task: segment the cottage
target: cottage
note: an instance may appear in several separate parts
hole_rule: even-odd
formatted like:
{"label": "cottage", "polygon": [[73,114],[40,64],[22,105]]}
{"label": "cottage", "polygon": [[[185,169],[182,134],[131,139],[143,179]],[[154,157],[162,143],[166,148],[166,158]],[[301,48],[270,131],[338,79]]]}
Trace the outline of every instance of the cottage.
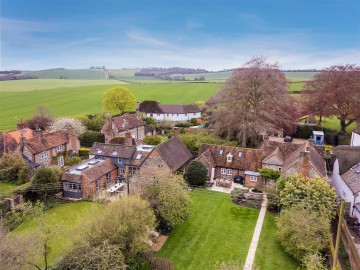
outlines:
{"label": "cottage", "polygon": [[132,138],[139,140],[143,140],[147,136],[155,134],[155,129],[153,126],[149,126],[143,121],[139,118],[138,114],[134,113],[126,113],[120,116],[112,117],[108,117],[106,122],[102,128],[101,132],[105,137],[105,142],[107,143],[116,136],[120,136],[125,137],[125,133],[130,133]]}
{"label": "cottage", "polygon": [[208,170],[208,180],[223,179],[233,180],[245,186],[261,186],[262,184],[259,180],[259,169],[261,168],[262,156],[262,151],[258,149],[253,149],[220,145],[202,144],[199,151],[198,160],[206,166]]}
{"label": "cottage", "polygon": [[22,137],[26,139],[27,140],[33,138],[33,130],[30,129],[24,126],[25,125],[21,122],[17,124],[17,130],[16,130],[9,132],[5,132],[0,134],[0,157],[2,157],[4,153],[11,153],[15,151],[20,142],[20,138]]}
{"label": "cottage", "polygon": [[185,171],[192,158],[191,154],[182,141],[176,136],[175,136],[170,139],[151,149],[149,148],[152,146],[139,146],[136,152],[131,160],[129,164],[129,173],[132,174],[137,171],[141,172],[139,173],[151,174],[155,171],[161,169],[167,169],[173,172],[181,170]]}
{"label": "cottage", "polygon": [[73,128],[69,128],[67,132],[62,131],[58,131],[46,133],[39,129],[35,130],[32,138],[28,139],[24,137],[20,137],[20,142],[16,149],[16,151],[22,154],[25,159],[31,162],[36,163],[43,166],[56,165],[61,167],[65,165],[65,153],[69,151],[77,154],[80,148],[80,143],[76,136],[75,136]]}
{"label": "cottage", "polygon": [[118,170],[116,166],[114,165],[110,159],[102,160],[93,158],[77,165],[69,169],[63,174],[61,182],[62,186],[63,196],[69,198],[73,198],[77,199],[84,198],[88,198],[96,196],[101,190],[109,188],[115,184],[117,180],[117,174]]}
{"label": "cottage", "polygon": [[326,177],[326,163],[320,152],[322,148],[317,149],[313,144],[311,139],[303,142],[297,143],[284,142],[270,141],[269,138],[265,138],[263,143],[260,147],[263,152],[263,156],[262,167],[280,171],[283,177],[287,177],[293,174],[298,173],[311,178],[318,177]]}
{"label": "cottage", "polygon": [[348,146],[342,145],[334,148],[333,153],[335,159],[333,167],[332,183],[331,183],[339,197],[350,203],[350,215],[355,215],[360,221],[360,146]]}
{"label": "cottage", "polygon": [[90,159],[94,158],[99,159],[110,159],[114,165],[118,168],[118,174],[120,178],[124,178],[126,171],[126,166],[134,155],[135,151],[137,150],[137,146],[128,146],[115,144],[95,143],[90,150],[89,155]]}
{"label": "cottage", "polygon": [[144,101],[139,104],[138,108],[139,112],[144,114],[148,117],[152,117],[158,121],[175,121],[173,122],[189,121],[193,118],[201,118],[201,111],[199,107],[195,104],[187,104],[183,105],[175,104],[168,105],[164,104],[160,104],[159,102],[153,101]]}
{"label": "cottage", "polygon": [[351,140],[351,141],[350,145],[353,146],[360,146],[360,126],[358,127],[352,131]]}

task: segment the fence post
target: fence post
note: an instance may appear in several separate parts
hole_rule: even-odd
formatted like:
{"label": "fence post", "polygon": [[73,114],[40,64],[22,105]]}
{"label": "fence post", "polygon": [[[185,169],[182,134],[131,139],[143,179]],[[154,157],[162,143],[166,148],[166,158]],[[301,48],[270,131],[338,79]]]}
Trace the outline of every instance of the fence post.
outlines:
{"label": "fence post", "polygon": [[339,251],[340,239],[342,227],[343,218],[344,206],[344,200],[341,201],[340,209],[338,226],[337,231],[335,247],[333,261],[333,268],[331,269],[335,270],[337,269],[338,251]]}

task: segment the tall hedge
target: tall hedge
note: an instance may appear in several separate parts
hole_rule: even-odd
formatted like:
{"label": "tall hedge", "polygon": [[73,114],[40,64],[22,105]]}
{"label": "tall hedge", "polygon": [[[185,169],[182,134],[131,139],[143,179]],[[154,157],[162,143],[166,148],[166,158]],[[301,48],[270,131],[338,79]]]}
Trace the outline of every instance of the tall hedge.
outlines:
{"label": "tall hedge", "polygon": [[195,160],[190,163],[187,174],[187,180],[190,185],[201,186],[205,185],[207,178],[208,171],[204,164],[203,164],[199,161]]}
{"label": "tall hedge", "polygon": [[92,147],[95,142],[104,143],[105,141],[104,135],[99,132],[90,130],[87,130],[87,131],[80,135],[79,138],[81,146],[88,147]]}

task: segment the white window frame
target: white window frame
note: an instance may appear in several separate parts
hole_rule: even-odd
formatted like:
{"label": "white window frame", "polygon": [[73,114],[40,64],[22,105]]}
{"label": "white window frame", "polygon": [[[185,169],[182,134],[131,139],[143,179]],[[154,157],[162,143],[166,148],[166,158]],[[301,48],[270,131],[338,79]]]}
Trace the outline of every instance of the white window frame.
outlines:
{"label": "white window frame", "polygon": [[122,161],[122,158],[118,158],[118,163],[122,163],[123,159]]}
{"label": "white window frame", "polygon": [[125,174],[125,169],[120,169],[120,174]]}
{"label": "white window frame", "polygon": [[40,156],[41,154],[41,159],[47,158],[47,151],[45,151],[41,152]]}
{"label": "white window frame", "polygon": [[44,162],[43,165],[44,167],[48,167],[48,162]]}
{"label": "white window frame", "polygon": [[232,169],[227,169],[226,171],[226,175],[232,175]]}
{"label": "white window frame", "polygon": [[65,165],[64,161],[64,157],[63,156],[59,156],[58,161],[58,166],[61,167]]}
{"label": "white window frame", "polygon": [[232,162],[233,157],[229,156],[227,158],[227,162]]}
{"label": "white window frame", "polygon": [[250,176],[250,181],[255,182],[257,182],[257,176]]}
{"label": "white window frame", "polygon": [[221,168],[221,173],[222,175],[226,175],[226,168]]}
{"label": "white window frame", "polygon": [[62,145],[58,145],[60,146],[57,146],[56,150],[58,151],[56,152],[59,152],[63,150],[63,146]]}

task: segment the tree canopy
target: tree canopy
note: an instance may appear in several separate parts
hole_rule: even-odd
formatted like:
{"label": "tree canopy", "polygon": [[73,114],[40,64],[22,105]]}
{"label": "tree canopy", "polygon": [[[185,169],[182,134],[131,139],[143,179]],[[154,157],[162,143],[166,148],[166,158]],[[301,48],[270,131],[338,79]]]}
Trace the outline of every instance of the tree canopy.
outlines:
{"label": "tree canopy", "polygon": [[336,66],[332,66],[319,73],[311,80],[306,83],[302,92],[305,111],[308,113],[323,116],[335,116],[339,119],[342,132],[346,132],[346,128],[355,121],[360,121],[360,67],[355,65],[340,65]]}
{"label": "tree canopy", "polygon": [[212,99],[206,104],[210,107],[210,113],[207,112],[210,122],[210,127],[213,127],[218,135],[232,139],[238,139],[241,143],[242,147],[244,147],[261,133],[275,133],[283,131],[287,133],[293,132],[296,125],[298,116],[295,101],[290,94],[287,87],[285,77],[276,64],[269,64],[264,57],[255,57],[248,62],[241,68],[234,71],[234,73],[225,83]]}
{"label": "tree canopy", "polygon": [[112,88],[111,88],[104,92],[103,95],[103,104],[104,108],[112,112],[117,112],[121,114],[125,112],[131,111],[135,110],[136,104],[136,99],[132,92],[126,88],[121,86],[117,86]]}
{"label": "tree canopy", "polygon": [[81,121],[81,120],[69,117],[62,117],[64,118],[59,118],[57,119],[50,125],[49,130],[52,132],[61,130],[66,132],[69,128],[73,128],[74,129],[74,133],[76,136],[80,136],[82,134],[86,131],[86,127],[84,125]]}

